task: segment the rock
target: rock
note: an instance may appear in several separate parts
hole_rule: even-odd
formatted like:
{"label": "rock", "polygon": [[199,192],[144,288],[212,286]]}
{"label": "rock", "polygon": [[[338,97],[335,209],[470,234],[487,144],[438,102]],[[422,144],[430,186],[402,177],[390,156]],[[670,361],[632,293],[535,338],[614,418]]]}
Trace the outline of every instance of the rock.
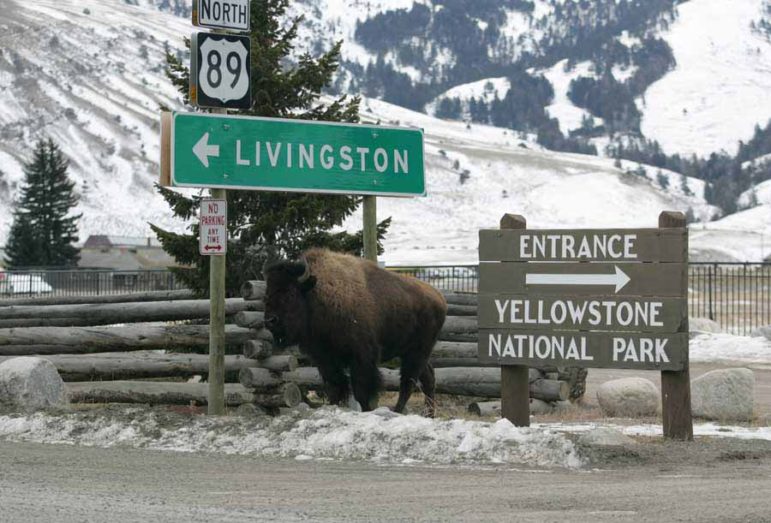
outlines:
{"label": "rock", "polygon": [[573,403],[567,400],[563,400],[554,402],[553,407],[555,413],[563,413],[577,408]]}
{"label": "rock", "polygon": [[702,318],[697,317],[693,318],[689,318],[689,330],[692,336],[704,333],[723,333],[724,331],[720,324],[707,318]]}
{"label": "rock", "polygon": [[353,411],[356,412],[361,412],[362,410],[360,404],[356,401],[352,395],[351,394],[348,398],[348,408]]}
{"label": "rock", "polygon": [[597,392],[597,398],[603,414],[610,417],[641,417],[656,416],[660,403],[660,394],[656,386],[650,381],[644,378],[630,377],[610,381],[601,385]]}
{"label": "rock", "polygon": [[708,419],[728,421],[748,421],[752,419],[754,406],[754,388],[755,380],[753,372],[749,369],[743,368],[734,368],[730,369],[722,369],[709,372],[693,380],[691,385],[692,405],[692,412],[694,416]]}
{"label": "rock", "polygon": [[530,400],[530,415],[538,415],[549,414],[553,412],[553,407],[551,403],[538,399],[532,398]]}
{"label": "rock", "polygon": [[618,446],[635,445],[637,442],[619,431],[609,427],[598,427],[582,434],[578,439],[579,445],[588,446]]}
{"label": "rock", "polygon": [[237,416],[249,418],[256,417],[260,417],[267,416],[267,412],[259,406],[252,404],[247,403],[239,405],[235,412]]}
{"label": "rock", "polygon": [[401,416],[400,414],[393,411],[388,407],[382,406],[384,407],[379,407],[371,411],[371,414],[381,417],[385,419],[390,419]]}
{"label": "rock", "polygon": [[0,364],[0,402],[28,411],[51,408],[67,407],[68,403],[65,385],[56,368],[51,362],[45,359],[34,357],[20,357],[7,360]]}
{"label": "rock", "polygon": [[753,337],[764,337],[769,340],[771,340],[771,325],[767,326],[760,327],[752,332],[751,335]]}

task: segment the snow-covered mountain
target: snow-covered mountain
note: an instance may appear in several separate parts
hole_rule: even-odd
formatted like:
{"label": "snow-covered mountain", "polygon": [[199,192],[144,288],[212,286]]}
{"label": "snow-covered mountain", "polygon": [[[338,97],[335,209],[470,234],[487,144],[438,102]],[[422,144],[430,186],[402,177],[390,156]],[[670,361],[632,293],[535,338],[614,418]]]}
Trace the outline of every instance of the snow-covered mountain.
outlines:
{"label": "snow-covered mountain", "polygon": [[[8,210],[23,178],[22,164],[29,156],[34,141],[41,136],[53,136],[71,162],[70,172],[81,191],[81,239],[95,233],[140,236],[150,234],[147,222],[181,230],[185,225],[173,220],[167,206],[152,187],[158,178],[160,105],[181,109],[179,97],[163,74],[165,49],[184,55],[183,38],[193,32],[191,26],[181,3],[156,0],[0,0],[4,15],[0,21],[0,180],[0,205]],[[605,158],[546,151],[528,135],[488,125],[443,120],[375,99],[364,98],[362,120],[423,127],[426,138],[426,163],[429,197],[417,199],[380,199],[378,215],[394,217],[384,259],[390,263],[475,263],[478,228],[495,226],[503,212],[523,213],[533,227],[654,226],[661,209],[691,210],[696,219],[707,220],[718,211],[704,201],[704,181],[625,161],[619,165]],[[312,51],[325,48],[329,41],[343,37],[347,73],[341,76],[340,84],[352,82],[354,65],[376,60],[371,51],[353,40],[359,22],[399,8],[411,8],[416,2],[405,0],[305,0],[292,3],[293,13],[307,15],[301,33],[305,48]],[[554,103],[547,109],[568,130],[585,115],[585,110],[571,105],[565,93],[565,63],[541,68],[555,87]],[[738,258],[739,249],[727,249],[717,233],[707,231],[699,246],[711,256],[717,251]],[[456,91],[489,94],[508,89],[507,81],[494,76],[469,88],[456,86]],[[513,9],[502,25],[511,29],[530,27],[530,18]],[[4,244],[12,215],[0,212],[0,244]],[[546,0],[535,2],[536,21],[549,14]],[[442,63],[452,64],[452,53],[443,48],[434,50]],[[744,249],[741,259],[760,259],[763,249]],[[738,225],[753,231],[759,218],[754,215]],[[345,226],[356,229],[361,218],[354,215]],[[571,71],[591,73],[580,64],[571,64]],[[416,78],[423,74],[418,68],[405,68]],[[520,44],[535,40],[530,31]],[[429,1],[416,3],[436,7]]]}
{"label": "snow-covered mountain", "polygon": [[739,140],[745,141],[751,137],[756,124],[764,125],[771,117],[771,41],[768,35],[751,29],[771,3],[766,0],[691,0],[678,6],[679,18],[662,35],[672,48],[677,65],[672,71],[650,86],[638,103],[643,113],[641,129],[646,136],[658,140],[666,152],[706,156],[713,152],[723,150],[734,154]]}
{"label": "snow-covered mountain", "polygon": [[[5,184],[0,183],[0,205],[7,210],[23,177],[22,164],[30,157],[35,140],[45,136],[53,137],[70,161],[70,175],[76,181],[81,197],[81,239],[94,232],[143,236],[148,230],[146,221],[172,226],[167,206],[156,195],[153,184],[157,179],[160,146],[159,105],[179,106],[177,93],[163,75],[164,49],[184,49],[183,38],[191,32],[189,22],[174,16],[129,5],[122,1],[80,0],[0,0],[3,15],[0,19],[0,137],[0,166]],[[4,244],[12,216],[4,211],[0,216],[0,243]]]}

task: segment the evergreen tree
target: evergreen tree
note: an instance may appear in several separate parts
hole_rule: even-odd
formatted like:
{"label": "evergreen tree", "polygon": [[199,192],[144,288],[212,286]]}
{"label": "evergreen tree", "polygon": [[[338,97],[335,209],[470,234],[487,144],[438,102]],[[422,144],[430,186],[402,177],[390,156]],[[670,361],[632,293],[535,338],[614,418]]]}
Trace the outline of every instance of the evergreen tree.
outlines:
{"label": "evergreen tree", "polygon": [[[271,256],[294,257],[310,246],[323,246],[360,255],[363,247],[362,233],[330,232],[354,212],[361,202],[360,197],[276,192],[230,190],[228,194],[228,218],[229,238],[227,261],[227,295],[235,296],[245,280],[260,278],[262,265]],[[294,67],[287,67],[301,19],[296,17],[285,27],[280,26],[290,0],[252,0],[251,5],[251,33],[252,109],[239,113],[255,116],[350,122],[358,122],[359,98],[341,97],[326,105],[319,100],[323,88],[329,84],[338,67],[341,41],[316,60],[307,53],[301,56]],[[204,296],[208,290],[209,259],[198,254],[198,224],[190,226],[190,234],[177,234],[152,226],[163,246],[185,268],[173,269],[176,274],[189,288]],[[191,220],[198,212],[201,196],[187,197],[170,189],[159,187],[159,191],[169,204],[175,216],[185,220]],[[166,52],[167,75],[188,103],[189,70],[176,55]],[[382,240],[390,222],[390,218],[378,224],[378,239]]]}
{"label": "evergreen tree", "polygon": [[684,195],[688,196],[692,196],[693,192],[690,188],[688,184],[688,179],[685,174],[681,174],[681,189]]}
{"label": "evergreen tree", "polygon": [[25,181],[13,214],[14,218],[6,247],[7,264],[12,268],[37,266],[42,267],[63,267],[75,265],[79,258],[78,249],[72,244],[78,241],[77,230],[77,222],[82,215],[70,215],[79,200],[74,190],[75,185],[67,175],[68,162],[56,144],[50,139],[37,142],[31,161],[24,165]]}
{"label": "evergreen tree", "polygon": [[664,175],[661,170],[657,171],[657,181],[659,184],[661,188],[666,190],[669,186],[669,178],[665,175]]}

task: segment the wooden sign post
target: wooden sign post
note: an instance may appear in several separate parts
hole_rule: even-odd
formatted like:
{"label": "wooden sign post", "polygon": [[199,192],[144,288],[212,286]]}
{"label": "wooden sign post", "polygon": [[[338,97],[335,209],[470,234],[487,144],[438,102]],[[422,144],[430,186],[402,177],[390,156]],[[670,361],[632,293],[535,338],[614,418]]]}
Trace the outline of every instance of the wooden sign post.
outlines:
{"label": "wooden sign post", "polygon": [[662,372],[662,394],[665,437],[690,441],[692,434],[688,361],[687,256],[687,231],[683,214],[665,212],[660,216],[660,229],[559,230],[527,230],[525,218],[515,215],[504,215],[499,230],[480,230],[479,337],[479,359],[483,362],[496,362],[502,366],[502,415],[518,426],[529,426],[528,366],[558,366],[658,370]]}

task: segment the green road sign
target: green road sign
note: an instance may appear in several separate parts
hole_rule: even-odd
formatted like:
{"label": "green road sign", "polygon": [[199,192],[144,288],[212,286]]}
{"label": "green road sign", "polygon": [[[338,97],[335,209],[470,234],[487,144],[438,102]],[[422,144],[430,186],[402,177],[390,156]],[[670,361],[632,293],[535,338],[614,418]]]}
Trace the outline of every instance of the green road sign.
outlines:
{"label": "green road sign", "polygon": [[393,196],[425,195],[423,136],[422,130],[365,125],[191,113],[173,113],[170,140],[170,161],[171,181],[174,186],[331,193],[362,194]]}

